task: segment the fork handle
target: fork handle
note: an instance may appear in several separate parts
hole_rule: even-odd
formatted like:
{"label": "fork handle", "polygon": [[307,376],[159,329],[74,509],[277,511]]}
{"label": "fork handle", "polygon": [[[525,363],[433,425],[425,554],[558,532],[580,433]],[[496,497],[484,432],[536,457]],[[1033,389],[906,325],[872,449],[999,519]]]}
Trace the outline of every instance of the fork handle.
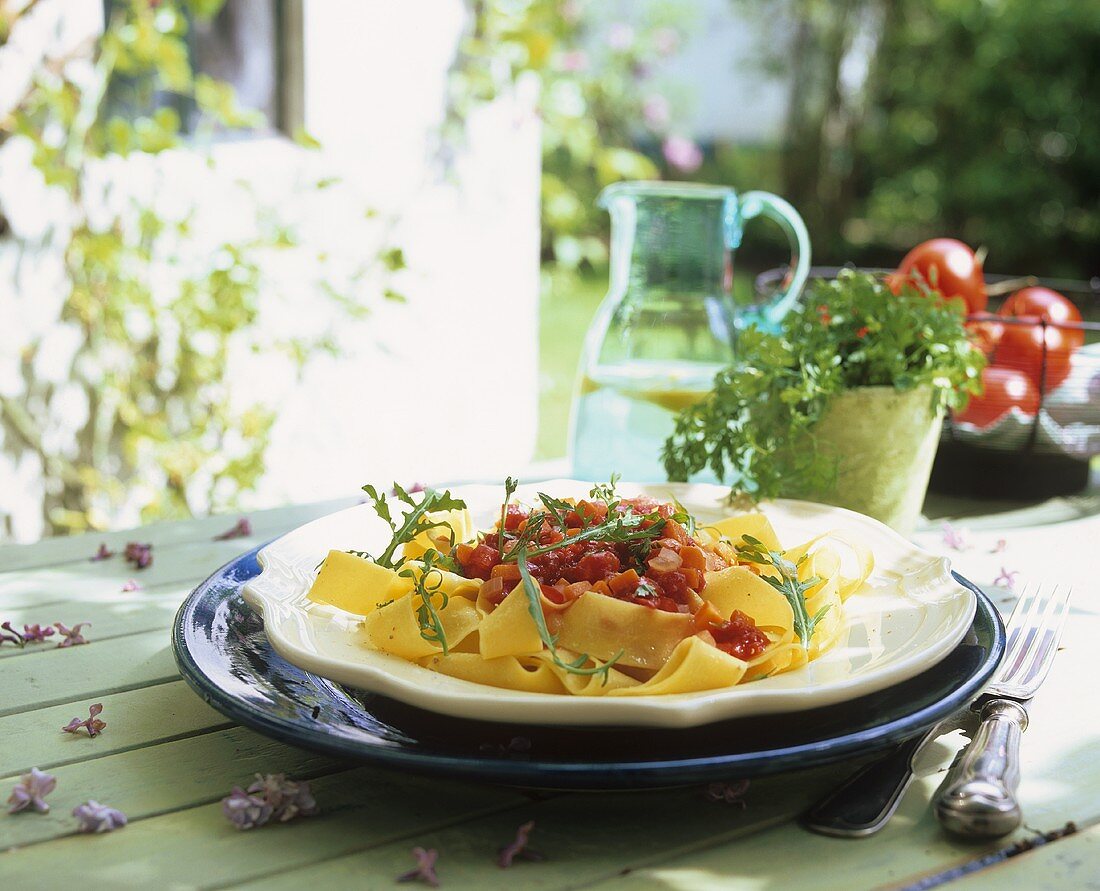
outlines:
{"label": "fork handle", "polygon": [[968,748],[963,751],[947,773],[934,798],[936,816],[947,831],[958,836],[979,839],[998,838],[1015,830],[1022,822],[1022,813],[1016,795],[1020,777],[1019,750],[1021,736],[1028,723],[1027,712],[1019,702],[1003,699],[992,699],[981,711],[981,724]]}

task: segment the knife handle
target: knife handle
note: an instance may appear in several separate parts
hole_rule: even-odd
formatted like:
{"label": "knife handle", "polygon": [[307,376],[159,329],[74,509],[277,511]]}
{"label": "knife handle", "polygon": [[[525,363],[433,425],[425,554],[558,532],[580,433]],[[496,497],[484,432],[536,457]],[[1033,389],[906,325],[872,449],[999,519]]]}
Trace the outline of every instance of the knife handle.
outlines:
{"label": "knife handle", "polygon": [[875,760],[861,768],[811,808],[802,819],[803,825],[812,831],[829,836],[853,838],[869,836],[884,827],[895,812],[904,793],[913,779],[912,763],[916,754],[929,738],[938,733],[939,724],[903,742]]}
{"label": "knife handle", "polygon": [[970,745],[960,755],[948,772],[934,797],[934,807],[937,818],[949,833],[968,838],[985,839],[998,838],[1015,830],[1022,823],[1022,812],[1016,797],[1020,776],[1019,749],[1021,736],[1028,723],[1027,711],[1018,702],[1002,699],[994,699],[985,705],[981,713],[981,724]]}

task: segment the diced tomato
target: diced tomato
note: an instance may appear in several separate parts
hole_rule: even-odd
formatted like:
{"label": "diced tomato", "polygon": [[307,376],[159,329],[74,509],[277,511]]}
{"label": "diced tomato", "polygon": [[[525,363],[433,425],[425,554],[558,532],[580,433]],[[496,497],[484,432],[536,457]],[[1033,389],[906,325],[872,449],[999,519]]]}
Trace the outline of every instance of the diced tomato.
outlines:
{"label": "diced tomato", "polygon": [[458,552],[458,558],[467,578],[480,578],[486,580],[490,578],[492,569],[500,560],[500,552],[483,541],[469,552],[463,561],[461,545]]}
{"label": "diced tomato", "polygon": [[680,571],[673,571],[653,575],[653,579],[661,593],[679,602],[683,602],[689,589],[684,574]]}
{"label": "diced tomato", "polygon": [[566,537],[565,533],[556,529],[544,525],[539,536],[539,542],[544,545],[549,544],[555,544],[563,541]]}
{"label": "diced tomato", "polygon": [[529,512],[517,504],[509,504],[505,510],[504,523],[504,527],[506,531],[517,531],[522,523],[527,520],[529,516]]}
{"label": "diced tomato", "polygon": [[[658,524],[662,536],[639,549],[639,542],[580,541],[562,546],[563,540],[607,519],[608,505],[600,500],[581,500],[565,514],[563,529],[543,511],[528,513],[518,505],[507,505],[504,516],[505,552],[509,550],[518,533],[529,533],[528,552],[555,546],[528,558],[527,567],[532,577],[541,584],[547,597],[560,604],[592,591],[655,609],[691,614],[699,603],[698,594],[705,586],[704,571],[727,566],[727,562],[699,545],[673,517],[679,508],[647,498],[621,500],[616,510],[650,515],[643,525],[646,529]],[[491,533],[478,546],[459,545],[455,553],[466,576],[488,579],[502,586],[502,592],[489,591],[502,597],[519,583],[519,568],[513,563],[502,564],[496,538]],[[537,533],[529,535],[537,522]]]}
{"label": "diced tomato", "polygon": [[587,580],[593,583],[606,580],[611,576],[620,571],[621,567],[621,562],[619,558],[614,552],[605,550],[584,556],[579,561],[576,568],[576,576],[573,581]]}
{"label": "diced tomato", "polygon": [[662,611],[675,613],[684,611],[687,607],[668,597],[661,595],[654,595],[644,588],[639,588],[631,597],[627,598],[629,602]]}
{"label": "diced tomato", "polygon": [[757,628],[753,619],[739,610],[734,610],[729,620],[722,624],[709,629],[715,640],[717,647],[731,656],[747,661],[761,654],[770,643],[769,639]]}

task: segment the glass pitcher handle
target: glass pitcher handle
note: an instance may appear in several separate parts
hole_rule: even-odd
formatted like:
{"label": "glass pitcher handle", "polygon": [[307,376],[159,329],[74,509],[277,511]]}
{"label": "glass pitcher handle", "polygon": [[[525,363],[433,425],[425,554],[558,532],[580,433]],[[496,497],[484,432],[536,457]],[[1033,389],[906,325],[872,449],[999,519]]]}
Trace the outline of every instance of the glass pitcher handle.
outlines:
{"label": "glass pitcher handle", "polygon": [[769,328],[776,328],[782,319],[795,303],[807,279],[811,260],[811,248],[809,234],[801,217],[791,204],[774,194],[762,191],[751,191],[740,196],[739,206],[741,219],[747,220],[760,216],[766,217],[778,223],[789,239],[791,250],[790,270],[786,276],[787,284],[762,310],[763,319]]}

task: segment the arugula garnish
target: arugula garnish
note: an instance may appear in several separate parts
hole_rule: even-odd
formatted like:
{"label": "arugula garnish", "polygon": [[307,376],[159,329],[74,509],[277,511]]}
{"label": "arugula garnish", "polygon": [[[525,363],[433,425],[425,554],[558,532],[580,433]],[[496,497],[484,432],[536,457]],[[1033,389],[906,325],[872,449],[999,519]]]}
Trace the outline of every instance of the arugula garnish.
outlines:
{"label": "arugula garnish", "polygon": [[[386,497],[378,493],[373,485],[364,485],[362,489],[372,501],[376,514],[388,524],[393,534],[391,542],[378,557],[370,557],[377,565],[397,570],[405,563],[405,557],[394,558],[398,548],[423,533],[438,528],[447,528],[450,546],[455,546],[454,531],[446,522],[429,520],[426,515],[432,512],[466,508],[465,502],[451,495],[449,491],[440,492],[429,488],[423,492],[423,498],[418,502],[398,484],[394,482],[393,491],[396,497],[411,508],[404,516],[399,527],[392,516]],[[452,568],[453,560],[437,551],[440,562],[448,561],[448,568]],[[371,556],[363,552],[352,552],[359,556]]]}
{"label": "arugula garnish", "polygon": [[502,554],[504,550],[505,528],[508,504],[512,496],[518,487],[518,481],[508,475],[505,482],[505,497],[501,509],[498,540],[498,551]]}
{"label": "arugula garnish", "polygon": [[[438,567],[440,560],[444,555],[430,547],[420,559],[422,567],[419,573],[411,566],[398,572],[399,576],[413,580],[414,586],[414,593],[420,597],[420,605],[415,609],[421,637],[428,641],[440,645],[443,655],[448,655],[448,645],[439,610],[445,609],[449,601],[449,595],[442,589],[443,577]],[[433,598],[438,594],[442,602],[436,607]]]}
{"label": "arugula garnish", "polygon": [[590,497],[595,499],[602,500],[608,505],[609,511],[613,509],[614,505],[617,505],[619,500],[616,491],[616,485],[621,479],[621,474],[617,473],[612,473],[608,484],[596,484],[590,491]]}
{"label": "arugula garnish", "polygon": [[746,533],[741,539],[748,544],[737,546],[736,553],[739,558],[758,565],[769,566],[777,570],[780,577],[764,576],[760,577],[786,598],[792,608],[794,619],[794,631],[807,650],[817,624],[829,610],[828,604],[811,617],[808,614],[804,592],[823,581],[816,575],[804,581],[799,580],[798,570],[809,555],[803,554],[797,562],[788,559],[782,553],[769,550],[761,541]]}
{"label": "arugula garnish", "polygon": [[572,662],[567,662],[558,655],[556,647],[556,637],[549,632],[542,609],[540,585],[532,577],[527,566],[528,553],[524,544],[518,546],[518,567],[523,587],[529,603],[529,611],[543,643],[549,652],[554,663],[571,674],[584,675],[602,675],[602,685],[607,684],[609,671],[623,654],[625,650],[621,650],[609,660],[602,664],[597,663],[590,667],[583,667],[587,661],[597,662],[587,654],[582,654]]}
{"label": "arugula garnish", "polygon": [[[565,501],[541,492],[537,495],[545,509],[552,517],[559,529],[565,530],[567,526],[566,516],[571,511],[576,510],[575,506]],[[589,525],[587,517],[580,511],[576,511],[581,520],[583,526]]]}
{"label": "arugula garnish", "polygon": [[[575,534],[560,541],[527,549],[527,541],[521,540],[506,554],[502,556],[502,561],[518,560],[521,550],[528,558],[540,555],[584,541],[597,540],[609,544],[620,543],[651,542],[662,536],[665,520],[657,513],[640,515],[628,510],[613,516],[609,513],[608,518],[602,523],[587,526]],[[653,522],[645,528],[642,524],[648,520]]]}

